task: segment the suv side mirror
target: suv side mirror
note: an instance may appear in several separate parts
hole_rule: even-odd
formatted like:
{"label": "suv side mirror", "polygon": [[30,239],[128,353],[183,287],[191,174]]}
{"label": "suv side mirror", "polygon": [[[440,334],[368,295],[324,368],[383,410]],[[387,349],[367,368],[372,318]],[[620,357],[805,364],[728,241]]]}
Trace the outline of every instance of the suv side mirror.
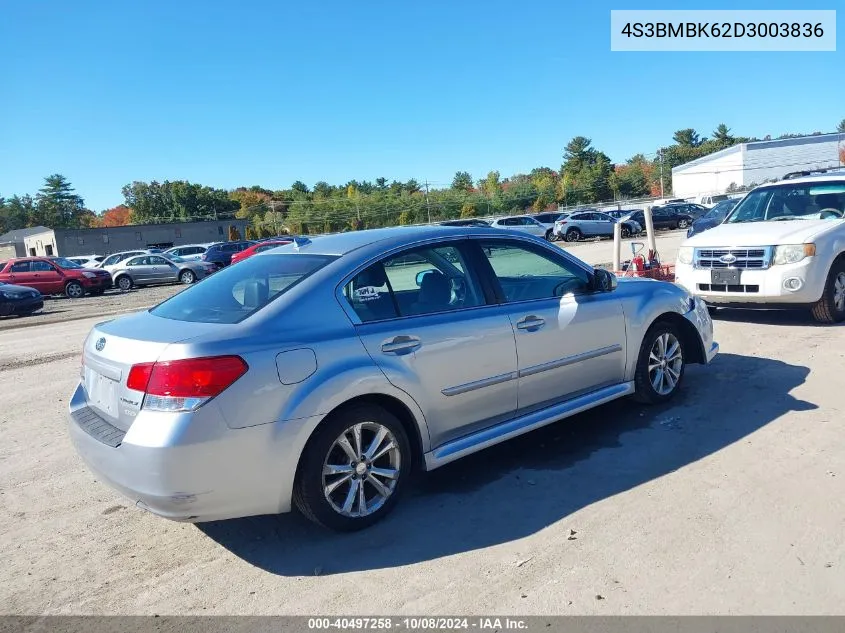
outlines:
{"label": "suv side mirror", "polygon": [[610,292],[616,289],[618,283],[615,275],[604,269],[598,268],[594,270],[593,283],[593,290],[599,292]]}

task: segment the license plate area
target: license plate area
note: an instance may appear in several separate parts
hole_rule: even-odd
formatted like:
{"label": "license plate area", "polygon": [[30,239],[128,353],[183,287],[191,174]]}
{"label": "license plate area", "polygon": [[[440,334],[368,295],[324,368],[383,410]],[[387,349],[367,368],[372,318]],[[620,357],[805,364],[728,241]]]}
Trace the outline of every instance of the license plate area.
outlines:
{"label": "license plate area", "polygon": [[90,406],[104,413],[108,416],[115,418],[117,417],[117,390],[118,382],[91,369],[86,366],[85,373],[85,387],[88,398],[88,402]]}
{"label": "license plate area", "polygon": [[711,271],[711,284],[716,285],[741,285],[740,278],[741,274],[741,270],[737,269],[715,269]]}

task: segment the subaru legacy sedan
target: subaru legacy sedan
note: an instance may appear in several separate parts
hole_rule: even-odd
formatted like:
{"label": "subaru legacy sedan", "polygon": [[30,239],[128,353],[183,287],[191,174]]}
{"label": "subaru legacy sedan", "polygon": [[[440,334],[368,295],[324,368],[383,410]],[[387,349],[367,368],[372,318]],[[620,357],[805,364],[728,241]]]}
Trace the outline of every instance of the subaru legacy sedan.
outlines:
{"label": "subaru legacy sedan", "polygon": [[687,363],[709,363],[718,351],[706,306],[677,285],[644,279],[617,281],[611,273],[591,267],[539,238],[507,230],[435,226],[380,229],[308,238],[258,254],[145,311],[95,325],[84,343],[80,381],[69,404],[69,430],[76,448],[95,474],[141,507],[169,519],[197,522],[288,511],[295,505],[306,517],[335,530],[364,528],[386,515],[400,498],[413,468],[430,470],[542,426],[628,395],[646,403],[662,403],[678,393]]}

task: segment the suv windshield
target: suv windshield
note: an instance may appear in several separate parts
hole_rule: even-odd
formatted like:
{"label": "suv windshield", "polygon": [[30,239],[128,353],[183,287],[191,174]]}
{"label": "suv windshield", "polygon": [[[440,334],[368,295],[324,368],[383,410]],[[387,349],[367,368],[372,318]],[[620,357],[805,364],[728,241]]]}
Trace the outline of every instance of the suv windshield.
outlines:
{"label": "suv windshield", "polygon": [[68,259],[58,257],[50,260],[55,264],[61,268],[66,269],[79,269],[84,267]]}
{"label": "suv windshield", "polygon": [[786,184],[758,189],[749,193],[735,208],[725,223],[738,223],[767,221],[841,219],[845,213],[845,183],[806,183]]}
{"label": "suv windshield", "polygon": [[223,270],[167,300],[150,310],[153,315],[173,320],[210,323],[236,323],[255,313],[289,289],[332,261],[337,257],[320,255],[269,254],[264,256],[247,259],[237,265]]}

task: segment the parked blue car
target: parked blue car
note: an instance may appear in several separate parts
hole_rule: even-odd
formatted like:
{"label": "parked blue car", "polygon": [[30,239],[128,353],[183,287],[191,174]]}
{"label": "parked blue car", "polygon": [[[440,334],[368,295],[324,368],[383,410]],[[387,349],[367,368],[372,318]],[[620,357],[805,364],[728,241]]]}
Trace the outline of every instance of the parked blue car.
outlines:
{"label": "parked blue car", "polygon": [[687,232],[687,237],[689,237],[715,227],[723,222],[739,201],[739,199],[729,199],[718,203],[703,216],[693,221]]}

